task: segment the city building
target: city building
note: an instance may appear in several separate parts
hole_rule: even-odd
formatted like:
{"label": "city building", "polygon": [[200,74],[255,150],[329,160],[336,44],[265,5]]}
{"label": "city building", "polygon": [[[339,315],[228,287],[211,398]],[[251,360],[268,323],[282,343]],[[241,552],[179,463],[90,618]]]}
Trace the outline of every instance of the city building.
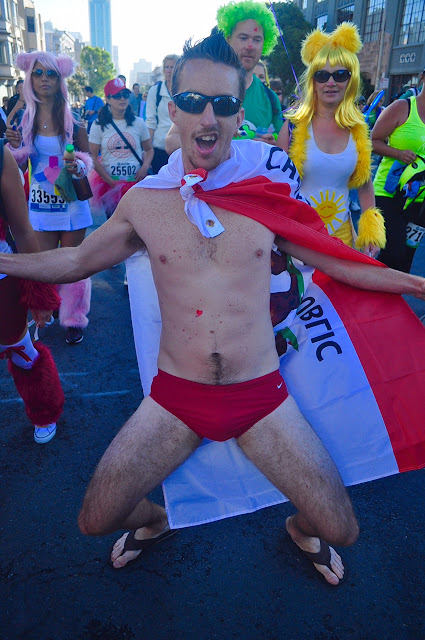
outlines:
{"label": "city building", "polygon": [[54,28],[51,21],[49,21],[44,23],[46,51],[50,52],[56,55],[60,54],[64,54],[74,59],[75,59],[75,45],[76,39],[70,32]]}
{"label": "city building", "polygon": [[10,96],[14,93],[13,88],[20,75],[20,71],[14,66],[14,61],[18,52],[24,49],[24,40],[25,22],[24,18],[19,15],[18,6],[18,2],[14,0],[0,0],[0,96]]}
{"label": "city building", "polygon": [[90,39],[92,47],[99,47],[106,50],[112,55],[111,19],[111,4],[110,0],[89,0]]}
{"label": "city building", "polygon": [[77,65],[79,65],[80,64],[81,52],[83,48],[89,44],[89,43],[83,41],[83,38],[80,32],[70,32],[74,39],[75,60]]}
{"label": "city building", "polygon": [[24,47],[25,51],[45,50],[45,44],[44,27],[42,22],[41,15],[36,10],[33,0],[18,0],[18,9],[19,15],[24,21],[24,31],[23,29]]}
{"label": "city building", "polygon": [[405,86],[416,86],[420,74],[425,67],[425,0],[296,0],[296,3],[303,12],[306,19],[315,27],[319,27],[327,31],[332,31],[337,25],[346,20],[352,21],[358,26],[363,42],[363,48],[359,55],[361,69],[366,78],[377,88],[385,88],[387,101]]}
{"label": "city building", "polygon": [[130,86],[136,83],[142,86],[147,86],[152,84],[155,82],[152,78],[152,63],[144,59],[139,59],[138,63],[134,63],[133,68],[130,72]]}
{"label": "city building", "polygon": [[112,47],[112,61],[114,65],[116,71],[116,75],[120,75],[119,60],[119,53],[118,46],[114,45]]}

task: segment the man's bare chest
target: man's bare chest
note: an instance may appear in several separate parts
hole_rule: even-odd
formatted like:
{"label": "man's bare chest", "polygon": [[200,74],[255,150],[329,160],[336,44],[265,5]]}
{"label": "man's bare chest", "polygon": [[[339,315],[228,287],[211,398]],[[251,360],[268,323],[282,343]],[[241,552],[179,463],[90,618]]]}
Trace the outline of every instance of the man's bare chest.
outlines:
{"label": "man's bare chest", "polygon": [[185,213],[183,201],[179,198],[166,198],[163,206],[156,208],[155,213],[144,220],[140,233],[147,247],[151,260],[174,265],[185,263],[191,263],[199,266],[213,263],[236,268],[241,267],[251,260],[255,262],[264,257],[269,261],[274,238],[274,234],[264,226],[253,220],[242,215],[214,207],[211,208],[226,230],[214,238],[207,238],[202,235],[197,226],[190,221]]}

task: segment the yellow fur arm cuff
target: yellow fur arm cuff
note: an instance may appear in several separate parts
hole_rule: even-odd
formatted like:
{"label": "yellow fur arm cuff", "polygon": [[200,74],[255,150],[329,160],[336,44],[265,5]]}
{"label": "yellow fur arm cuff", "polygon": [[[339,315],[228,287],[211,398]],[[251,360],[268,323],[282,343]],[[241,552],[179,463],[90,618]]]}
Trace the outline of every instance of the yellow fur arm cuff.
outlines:
{"label": "yellow fur arm cuff", "polygon": [[355,244],[356,248],[360,249],[370,244],[382,248],[384,248],[386,244],[386,236],[384,219],[379,209],[374,207],[371,207],[364,211],[359,220],[358,230],[359,230]]}

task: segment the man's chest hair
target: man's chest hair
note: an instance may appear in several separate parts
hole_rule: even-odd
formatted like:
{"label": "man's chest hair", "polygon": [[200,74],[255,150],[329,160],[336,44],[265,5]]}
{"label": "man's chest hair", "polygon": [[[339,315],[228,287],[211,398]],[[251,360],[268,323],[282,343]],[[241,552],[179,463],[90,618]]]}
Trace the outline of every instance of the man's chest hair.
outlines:
{"label": "man's chest hair", "polygon": [[170,252],[175,253],[179,251],[200,257],[206,257],[213,260],[218,260],[238,253],[240,249],[245,252],[252,253],[267,251],[271,251],[275,235],[268,229],[254,220],[239,214],[227,211],[213,205],[210,208],[226,229],[223,233],[213,238],[204,237],[196,225],[191,222],[186,214],[183,201],[177,189],[166,192],[143,192],[149,194],[148,199],[144,202],[143,211],[134,217],[134,226],[137,233],[144,242],[150,252]]}

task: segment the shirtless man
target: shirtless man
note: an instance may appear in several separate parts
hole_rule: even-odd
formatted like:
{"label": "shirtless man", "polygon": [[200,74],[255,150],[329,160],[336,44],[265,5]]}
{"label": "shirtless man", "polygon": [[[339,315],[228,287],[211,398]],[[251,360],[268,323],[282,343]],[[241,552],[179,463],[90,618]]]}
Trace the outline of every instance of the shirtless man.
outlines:
{"label": "shirtless man", "polygon": [[[413,294],[425,300],[425,279],[365,264],[348,263],[301,247],[275,235],[264,226],[251,219],[212,206],[213,211],[225,227],[225,232],[212,239],[203,237],[186,216],[179,189],[131,189],[110,219],[78,247],[45,252],[40,255],[0,256],[0,272],[58,282],[77,281],[120,262],[145,244],[149,252],[161,307],[163,326],[158,364],[160,372],[149,395],[113,440],[102,458],[89,485],[79,518],[80,531],[88,535],[104,535],[125,527],[135,531],[119,538],[110,555],[114,568],[121,568],[140,554],[148,539],[161,539],[169,533],[166,511],[145,497],[198,447],[202,435],[222,440],[235,435],[239,446],[258,468],[292,501],[299,511],[285,523],[291,538],[303,551],[322,554],[311,558],[319,572],[334,586],[343,578],[344,570],[338,554],[324,542],[347,547],[357,539],[358,529],[352,506],[333,461],[288,394],[278,372],[279,365],[269,311],[270,253],[274,242],[284,251],[343,281],[364,288]],[[209,100],[201,113],[186,112],[187,103],[170,103],[170,116],[181,132],[184,171],[188,173],[200,167],[210,172],[229,157],[232,137],[243,119],[243,109],[233,110],[231,115],[217,115],[218,105]],[[175,80],[179,94],[188,91],[205,96],[233,96],[243,101],[244,73],[232,49],[213,36],[185,52],[175,69]],[[219,406],[222,410],[222,421],[211,417]],[[128,537],[132,545],[124,547]]]}

